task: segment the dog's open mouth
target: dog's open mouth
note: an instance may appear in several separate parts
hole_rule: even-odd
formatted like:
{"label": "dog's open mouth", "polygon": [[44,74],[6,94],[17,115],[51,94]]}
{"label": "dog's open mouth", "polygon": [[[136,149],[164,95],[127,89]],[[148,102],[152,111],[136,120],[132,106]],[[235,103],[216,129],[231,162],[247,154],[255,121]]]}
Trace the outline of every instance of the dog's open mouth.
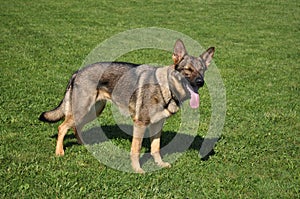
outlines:
{"label": "dog's open mouth", "polygon": [[199,106],[199,94],[193,91],[190,87],[191,86],[187,86],[187,88],[190,93],[191,98],[190,101],[190,107],[194,109],[198,108]]}

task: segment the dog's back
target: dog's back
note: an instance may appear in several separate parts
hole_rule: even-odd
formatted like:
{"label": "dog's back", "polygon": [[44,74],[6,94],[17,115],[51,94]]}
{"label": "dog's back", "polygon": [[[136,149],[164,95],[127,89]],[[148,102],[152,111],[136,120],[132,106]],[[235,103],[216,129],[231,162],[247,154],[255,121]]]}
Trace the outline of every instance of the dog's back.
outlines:
{"label": "dog's back", "polygon": [[46,122],[56,122],[62,119],[67,115],[72,113],[67,113],[73,109],[69,107],[69,103],[72,107],[72,95],[74,90],[74,84],[78,88],[86,93],[93,93],[98,90],[104,95],[105,95],[107,99],[111,99],[111,94],[115,86],[122,75],[135,68],[140,65],[131,63],[121,62],[98,62],[85,67],[75,72],[70,79],[68,84],[66,88],[65,95],[63,99],[57,107],[52,110],[44,112],[40,115],[39,120]]}

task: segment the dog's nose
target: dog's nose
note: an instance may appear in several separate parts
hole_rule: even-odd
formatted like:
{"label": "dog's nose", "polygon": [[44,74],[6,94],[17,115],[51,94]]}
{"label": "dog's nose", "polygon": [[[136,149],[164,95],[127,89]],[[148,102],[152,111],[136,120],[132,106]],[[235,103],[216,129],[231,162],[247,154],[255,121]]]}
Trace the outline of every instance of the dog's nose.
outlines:
{"label": "dog's nose", "polygon": [[204,80],[201,78],[199,77],[195,79],[195,84],[200,87],[202,87],[204,84]]}

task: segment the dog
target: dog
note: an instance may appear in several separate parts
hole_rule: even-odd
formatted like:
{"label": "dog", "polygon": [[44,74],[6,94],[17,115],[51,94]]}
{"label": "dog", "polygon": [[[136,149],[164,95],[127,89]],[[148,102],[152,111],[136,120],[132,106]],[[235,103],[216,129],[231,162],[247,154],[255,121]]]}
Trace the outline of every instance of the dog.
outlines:
{"label": "dog", "polygon": [[174,114],[178,111],[182,102],[189,99],[191,108],[198,108],[199,104],[199,96],[198,91],[204,84],[204,74],[210,64],[216,48],[211,47],[198,57],[189,56],[182,40],[178,39],[175,44],[172,57],[173,61],[173,65],[162,67],[155,67],[130,63],[120,62],[100,62],[89,65],[79,70],[73,74],[67,86],[64,97],[60,104],[54,109],[50,111],[44,112],[40,115],[39,120],[46,122],[57,122],[64,118],[63,122],[58,128],[58,135],[56,147],[56,156],[64,156],[63,140],[68,130],[72,128],[79,143],[83,142],[80,135],[83,126],[94,119],[99,116],[105,107],[107,101],[110,101],[116,105],[122,113],[130,116],[133,121],[133,132],[131,150],[130,155],[132,168],[137,173],[144,173],[139,161],[142,142],[146,128],[149,128],[151,144],[151,154],[156,164],[161,167],[172,167],[169,163],[162,160],[160,153],[160,142],[161,132],[165,119]]}

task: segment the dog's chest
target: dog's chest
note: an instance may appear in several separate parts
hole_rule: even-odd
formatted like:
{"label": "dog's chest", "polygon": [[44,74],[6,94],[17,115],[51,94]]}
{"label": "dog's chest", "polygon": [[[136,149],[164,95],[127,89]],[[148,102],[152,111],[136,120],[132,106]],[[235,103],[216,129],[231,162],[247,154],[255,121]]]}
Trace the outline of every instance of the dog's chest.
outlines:
{"label": "dog's chest", "polygon": [[165,104],[170,100],[171,96],[168,84],[167,75],[167,68],[156,68],[149,66],[144,65],[133,69],[127,72],[120,78],[113,91],[112,96],[112,100],[119,108],[122,113],[126,115],[143,115],[143,117],[151,117],[151,112],[163,111]]}

